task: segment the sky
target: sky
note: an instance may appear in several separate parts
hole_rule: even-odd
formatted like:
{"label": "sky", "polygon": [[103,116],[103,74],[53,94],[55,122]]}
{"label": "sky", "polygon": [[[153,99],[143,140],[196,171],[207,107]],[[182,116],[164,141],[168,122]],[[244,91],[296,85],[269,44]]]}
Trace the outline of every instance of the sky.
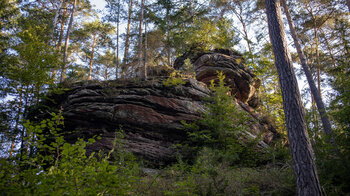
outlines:
{"label": "sky", "polygon": [[106,4],[105,0],[90,0],[91,4],[95,6],[96,9],[104,9],[104,8]]}

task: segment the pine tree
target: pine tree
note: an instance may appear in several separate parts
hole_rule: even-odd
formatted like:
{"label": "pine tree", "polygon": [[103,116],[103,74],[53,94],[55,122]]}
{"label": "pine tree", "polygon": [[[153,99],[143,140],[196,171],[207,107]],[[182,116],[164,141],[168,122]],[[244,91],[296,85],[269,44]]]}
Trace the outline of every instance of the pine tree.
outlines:
{"label": "pine tree", "polygon": [[296,177],[297,191],[298,195],[322,195],[322,193],[318,177],[311,145],[306,128],[305,114],[299,91],[295,74],[293,69],[290,55],[287,46],[283,24],[281,16],[280,4],[279,0],[266,0],[266,11],[268,20],[269,32],[272,45],[275,57],[275,62],[277,69],[282,92],[284,109],[291,153],[293,161],[294,172]]}

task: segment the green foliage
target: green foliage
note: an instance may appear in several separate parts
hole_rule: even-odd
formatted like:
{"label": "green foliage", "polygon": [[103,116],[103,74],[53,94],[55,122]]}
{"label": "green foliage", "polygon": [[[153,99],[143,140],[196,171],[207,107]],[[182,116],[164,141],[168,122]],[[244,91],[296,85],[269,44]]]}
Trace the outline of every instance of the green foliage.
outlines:
{"label": "green foliage", "polygon": [[332,75],[331,83],[336,92],[333,96],[333,99],[330,105],[330,113],[333,118],[333,126],[334,124],[333,132],[335,136],[336,148],[328,142],[329,138],[318,130],[315,130],[314,135],[316,135],[315,140],[315,147],[314,147],[317,159],[316,162],[319,170],[320,180],[323,186],[330,195],[345,195],[350,193],[350,184],[348,183],[350,180],[350,125],[350,94],[349,65],[348,60],[344,59],[344,63],[340,64],[335,68],[330,70],[330,74]]}
{"label": "green foliage", "polygon": [[216,48],[229,48],[233,47],[237,40],[234,39],[234,31],[231,26],[229,20],[222,19],[217,22],[204,18],[195,18],[192,23],[192,27],[188,29],[185,33],[187,35],[183,36],[183,41],[188,47],[196,46],[200,46],[203,50],[208,50]]}
{"label": "green foliage", "polygon": [[247,113],[238,108],[234,100],[233,96],[230,95],[230,88],[225,85],[224,81],[225,77],[222,73],[218,73],[218,80],[216,85],[213,80],[210,87],[212,94],[207,100],[207,104],[205,105],[207,109],[203,114],[202,118],[190,124],[183,122],[188,133],[190,142],[186,145],[179,145],[187,150],[186,151],[195,154],[199,153],[203,147],[211,148],[215,155],[215,159],[219,162],[226,162],[232,165],[254,166],[269,159],[270,154],[265,154],[257,151],[257,144],[259,140],[250,138],[248,136],[250,128],[248,127],[249,117]]}
{"label": "green foliage", "polygon": [[178,85],[182,85],[186,83],[187,82],[183,80],[181,76],[178,76],[176,71],[172,72],[174,73],[171,73],[170,77],[168,77],[166,81],[163,82],[163,85],[167,87],[177,86]]}
{"label": "green foliage", "polygon": [[207,101],[206,105],[207,111],[203,114],[203,118],[199,120],[192,124],[185,124],[190,131],[188,133],[192,141],[196,144],[207,146],[217,149],[225,149],[234,148],[235,142],[237,145],[237,140],[240,136],[242,132],[248,130],[248,128],[244,123],[247,119],[247,115],[243,112],[238,109],[235,104],[231,95],[229,95],[230,91],[229,87],[225,86],[224,81],[225,77],[222,73],[218,73],[218,86],[212,80],[210,88],[213,94]]}
{"label": "green foliage", "polygon": [[287,135],[285,123],[285,119],[283,107],[283,103],[281,90],[279,84],[278,76],[276,68],[274,64],[273,58],[270,58],[273,56],[271,44],[265,44],[261,50],[259,55],[254,55],[255,62],[247,65],[253,70],[256,75],[261,81],[261,85],[258,92],[259,94],[259,98],[262,104],[258,109],[260,112],[268,114],[274,119],[274,123],[278,128],[282,134]]}
{"label": "green foliage", "polygon": [[192,64],[190,59],[188,58],[184,60],[184,65],[181,71],[183,72],[183,74],[194,77],[195,75],[194,65]]}
{"label": "green foliage", "polygon": [[[10,159],[2,159],[0,165],[1,169],[0,178],[0,190],[3,194],[10,195],[44,195],[49,193],[51,195],[63,195],[67,194],[78,195],[101,195],[105,194],[112,195],[129,195],[133,193],[132,187],[137,179],[138,166],[131,155],[122,151],[122,147],[117,149],[117,153],[113,163],[111,160],[113,149],[106,155],[101,153],[87,155],[85,148],[94,142],[92,138],[87,142],[79,139],[76,143],[72,144],[65,142],[63,135],[59,133],[63,122],[62,116],[53,114],[53,118],[41,121],[38,125],[28,122],[24,125],[27,129],[27,135],[26,142],[30,149],[34,146],[36,150],[28,154],[27,152],[18,153],[16,158]],[[117,135],[116,145],[121,135]],[[120,147],[120,141],[117,145]]]}
{"label": "green foliage", "polygon": [[168,168],[153,173],[149,173],[142,177],[138,191],[144,195],[230,195],[295,195],[295,187],[293,171],[290,164],[285,164],[281,167],[268,165],[258,168],[249,168],[245,167],[239,168],[230,166],[227,162],[218,160],[216,152],[209,148],[203,148],[200,152],[193,165],[189,165],[180,159],[177,163]]}

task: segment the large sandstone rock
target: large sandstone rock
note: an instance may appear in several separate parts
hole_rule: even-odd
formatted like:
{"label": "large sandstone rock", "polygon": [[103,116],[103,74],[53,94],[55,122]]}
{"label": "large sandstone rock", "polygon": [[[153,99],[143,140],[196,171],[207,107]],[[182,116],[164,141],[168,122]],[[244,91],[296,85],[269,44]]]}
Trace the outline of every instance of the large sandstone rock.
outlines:
{"label": "large sandstone rock", "polygon": [[248,68],[244,66],[244,60],[242,56],[236,52],[226,49],[216,49],[212,51],[203,51],[199,49],[194,49],[187,53],[186,53],[175,60],[174,67],[176,69],[182,69],[184,65],[185,59],[190,59],[191,63],[193,64],[197,80],[205,83],[209,85],[211,80],[215,80],[217,77],[217,72],[219,71],[224,73],[226,77],[225,81],[227,85],[229,85],[232,90],[232,94],[241,101],[255,108],[259,105],[259,100],[256,92],[260,85],[260,81]]}
{"label": "large sandstone rock", "polygon": [[[205,110],[204,105],[203,98],[209,96],[209,91],[205,84],[192,79],[186,80],[186,84],[168,87],[164,86],[161,80],[154,79],[146,81],[114,81],[98,82],[89,81],[77,83],[71,86],[69,90],[62,94],[50,96],[53,101],[51,107],[62,108],[65,121],[65,131],[70,132],[66,137],[68,141],[73,142],[78,138],[88,138],[97,135],[101,135],[101,139],[87,148],[89,152],[103,150],[107,150],[112,149],[116,131],[120,129],[124,129],[124,137],[121,142],[125,145],[125,149],[135,154],[144,158],[153,164],[168,163],[175,160],[175,150],[172,148],[174,144],[180,143],[186,140],[187,136],[186,132],[182,129],[182,125],[181,121],[192,121],[200,117],[200,114]],[[261,117],[255,114],[253,109],[243,102],[238,100],[240,106],[252,116],[248,123],[252,130],[246,133],[246,138],[253,138],[262,135],[262,141],[259,143],[260,147],[267,146],[277,135],[276,131],[270,122],[266,121]]]}

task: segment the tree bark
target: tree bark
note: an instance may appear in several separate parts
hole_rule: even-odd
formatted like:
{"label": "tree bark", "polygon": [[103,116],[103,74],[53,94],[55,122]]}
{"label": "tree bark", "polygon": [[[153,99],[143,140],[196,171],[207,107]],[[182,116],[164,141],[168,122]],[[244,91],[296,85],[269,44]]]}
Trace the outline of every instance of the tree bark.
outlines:
{"label": "tree bark", "polygon": [[116,63],[116,71],[115,75],[117,80],[118,76],[119,62],[119,33],[120,17],[120,0],[118,0],[118,6],[117,10],[118,8],[117,12],[118,10],[117,19],[117,41],[116,48],[117,52]]}
{"label": "tree bark", "polygon": [[[58,42],[56,44],[56,48],[60,53],[62,43],[62,39],[64,30],[65,17],[67,9],[64,9],[63,13],[62,14],[61,27],[60,31],[59,38]],[[58,11],[57,10],[56,14],[54,21],[53,30],[52,39],[54,39],[54,34],[55,28],[59,14],[58,17],[57,14],[60,12]],[[54,80],[58,69],[54,68],[52,74],[52,79]],[[62,0],[60,5],[59,9],[62,9],[63,4],[64,0]],[[66,7],[67,2],[65,2],[64,7]],[[55,18],[57,17],[57,19]]]}
{"label": "tree bark", "polygon": [[138,58],[138,64],[137,68],[141,70],[142,70],[141,76],[145,81],[147,78],[147,74],[145,68],[142,63],[142,55],[143,49],[142,51],[143,46],[142,41],[142,29],[144,17],[144,0],[141,0],[141,11],[140,16],[139,33],[139,41]]}
{"label": "tree bark", "polygon": [[[66,21],[66,17],[67,9],[65,8],[62,14],[61,26],[59,39],[58,42],[57,49],[60,53],[62,47],[62,43],[64,32],[64,26],[66,25],[64,25]],[[65,2],[65,6],[66,8],[66,4]]]}
{"label": "tree bark", "polygon": [[169,26],[170,20],[170,7],[169,2],[167,2],[166,13],[166,21],[167,19],[166,25],[167,41],[167,62],[168,66],[171,66],[171,60],[170,62],[171,57],[170,48],[170,30]]}
{"label": "tree bark", "polygon": [[94,55],[95,50],[96,40],[97,39],[95,33],[93,36],[92,51],[90,58],[89,67],[88,81],[89,80],[91,80],[92,70]]}
{"label": "tree bark", "polygon": [[22,112],[22,105],[23,99],[22,101],[23,97],[22,88],[20,88],[19,90],[18,88],[19,94],[19,99],[18,112],[16,114],[16,121],[14,130],[14,134],[15,134],[13,138],[12,139],[11,143],[10,152],[9,158],[11,158],[13,154],[15,147],[16,142],[16,138],[18,127],[20,121],[20,117]]}
{"label": "tree bark", "polygon": [[65,76],[65,68],[67,61],[68,51],[69,37],[71,29],[73,23],[75,10],[77,2],[77,0],[74,0],[74,2],[69,23],[66,36],[65,45],[64,56],[62,68],[60,80],[60,82],[62,82]]}
{"label": "tree bark", "polygon": [[293,69],[290,55],[287,46],[281,13],[279,0],[265,0],[266,4],[266,10],[268,22],[269,32],[275,58],[275,62],[279,77],[279,81],[281,86],[283,100],[283,104],[290,147],[293,162],[293,166],[296,179],[297,191],[298,195],[306,196],[315,195],[322,195],[316,168],[314,161],[315,159],[312,151],[312,147],[307,132],[305,118],[305,114],[300,94],[297,83],[297,80]]}
{"label": "tree bark", "polygon": [[348,1],[346,2],[350,13],[350,0],[346,0]]}
{"label": "tree bark", "polygon": [[133,0],[130,0],[129,6],[128,19],[126,34],[125,43],[125,50],[124,55],[123,62],[124,66],[127,62],[128,64],[128,56],[129,46],[130,32],[131,20],[132,12]]}
{"label": "tree bark", "polygon": [[143,65],[144,69],[145,79],[147,79],[147,22],[145,19],[144,28],[144,34],[145,38],[144,41],[144,45],[143,56],[144,54]]}
{"label": "tree bark", "polygon": [[294,42],[294,44],[297,50],[298,55],[309,85],[316,104],[319,114],[320,114],[323,127],[325,133],[331,137],[330,142],[334,145],[335,145],[334,140],[334,138],[332,134],[332,130],[330,122],[327,114],[325,108],[321,95],[317,89],[310,70],[306,60],[305,56],[299,43],[297,35],[294,26],[290,13],[285,0],[282,0],[282,2],[287,18],[289,26]]}
{"label": "tree bark", "polygon": [[54,39],[55,35],[55,31],[57,22],[60,12],[61,9],[64,2],[64,0],[60,0],[60,2],[59,7],[58,7],[56,12],[55,15],[53,22],[52,36],[52,40],[54,44],[55,43]]}

